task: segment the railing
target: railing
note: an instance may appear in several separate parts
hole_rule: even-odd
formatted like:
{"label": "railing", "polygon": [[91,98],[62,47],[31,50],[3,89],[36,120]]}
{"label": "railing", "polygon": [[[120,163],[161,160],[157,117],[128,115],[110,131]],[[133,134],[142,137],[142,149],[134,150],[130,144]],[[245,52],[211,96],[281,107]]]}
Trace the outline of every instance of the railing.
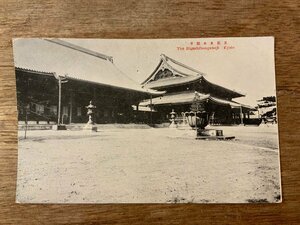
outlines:
{"label": "railing", "polygon": [[[29,121],[36,121],[36,124],[39,124],[39,121],[47,121],[48,125],[51,122],[55,121],[57,116],[53,113],[49,112],[50,113],[41,113],[32,109],[33,106],[39,105],[38,103],[32,102],[27,107],[24,105],[19,105],[18,103],[18,107],[19,115],[18,113],[19,120],[24,120],[26,124],[28,120]],[[44,106],[43,106],[44,108],[49,109],[51,108]]]}

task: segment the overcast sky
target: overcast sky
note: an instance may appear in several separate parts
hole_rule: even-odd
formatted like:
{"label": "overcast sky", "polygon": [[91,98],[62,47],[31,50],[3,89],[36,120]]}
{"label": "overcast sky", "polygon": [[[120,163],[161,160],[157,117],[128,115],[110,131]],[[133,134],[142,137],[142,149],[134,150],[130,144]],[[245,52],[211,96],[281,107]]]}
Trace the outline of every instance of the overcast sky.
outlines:
{"label": "overcast sky", "polygon": [[[237,98],[236,101],[254,106],[257,100],[265,96],[275,95],[274,47],[274,39],[271,37],[257,37],[255,38],[210,38],[188,39],[167,39],[145,40],[132,39],[128,40],[114,39],[65,39],[65,40],[86,48],[108,55],[113,57],[115,65],[131,78],[140,83],[146,79],[153,71],[156,67],[162,53],[172,58],[198,70],[206,74],[206,79],[215,83],[240,92],[246,94],[246,97]],[[178,47],[200,47],[210,46],[219,47],[219,50],[178,50]],[[235,47],[228,50],[223,49],[225,45]],[[226,40],[227,44],[223,44]],[[220,41],[219,46],[217,42]]]}

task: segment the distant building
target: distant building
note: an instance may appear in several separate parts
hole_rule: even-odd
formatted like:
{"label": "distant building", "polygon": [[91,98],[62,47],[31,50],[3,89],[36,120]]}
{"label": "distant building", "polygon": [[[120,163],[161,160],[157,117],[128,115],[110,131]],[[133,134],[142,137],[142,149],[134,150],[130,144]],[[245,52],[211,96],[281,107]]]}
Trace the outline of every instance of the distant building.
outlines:
{"label": "distant building", "polygon": [[[16,39],[14,42],[14,52],[16,79],[18,107],[18,118],[21,122],[25,120],[27,111],[27,120],[36,121],[44,121],[56,123],[58,119],[59,86],[61,86],[61,102],[60,123],[80,123],[87,122],[86,107],[92,99],[97,108],[96,113],[96,123],[123,123],[134,122],[135,118],[134,111],[132,105],[137,105],[143,99],[160,94],[159,92],[149,89],[144,89],[128,77],[117,68],[113,62],[113,58],[78,46],[62,40],[56,39]],[[61,85],[58,84],[60,79]]]}
{"label": "distant building", "polygon": [[274,96],[269,96],[267,97],[263,97],[262,99],[258,100],[258,107],[257,105],[259,115],[263,120],[264,123],[277,123],[277,112],[276,97]]}
{"label": "distant building", "polygon": [[165,55],[161,55],[159,63],[153,72],[142,84],[145,89],[154,89],[158,91],[167,91],[163,96],[157,97],[153,96],[152,98],[145,100],[140,103],[141,106],[147,106],[157,111],[154,118],[159,122],[165,122],[169,121],[169,115],[173,108],[179,117],[182,117],[184,113],[190,111],[192,105],[196,102],[203,102],[205,106],[205,110],[208,112],[209,118],[211,124],[238,124],[243,123],[243,118],[250,118],[250,113],[254,108],[239,103],[233,100],[234,99],[240,97],[244,97],[245,95],[238,92],[213,83],[207,80],[205,74],[197,70],[175,60]]}

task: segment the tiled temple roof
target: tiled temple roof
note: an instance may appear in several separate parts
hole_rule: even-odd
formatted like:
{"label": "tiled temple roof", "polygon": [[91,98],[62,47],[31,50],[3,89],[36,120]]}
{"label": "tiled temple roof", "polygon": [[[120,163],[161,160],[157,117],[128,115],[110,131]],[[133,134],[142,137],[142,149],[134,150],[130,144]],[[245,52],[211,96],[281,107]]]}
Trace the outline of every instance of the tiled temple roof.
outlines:
{"label": "tiled temple roof", "polygon": [[152,105],[167,105],[188,104],[192,104],[195,100],[199,101],[203,101],[207,100],[212,102],[216,104],[229,105],[233,108],[237,108],[241,107],[253,110],[255,110],[255,109],[249,106],[245,105],[232,101],[221,99],[210,95],[197,92],[186,91],[186,92],[175,93],[170,94],[166,94],[162,96],[153,98],[152,100],[148,99],[141,102],[140,105],[143,106],[150,106],[152,101]]}
{"label": "tiled temple roof", "polygon": [[23,39],[14,39],[13,43],[14,49],[14,55],[15,67],[21,69],[40,72],[47,74],[48,73],[56,74],[56,76],[60,76],[100,84],[151,94],[160,94],[163,92],[158,92],[154,90],[142,88],[139,84],[134,81],[117,68],[113,61],[112,57],[87,49],[59,39],[54,39],[27,38]]}
{"label": "tiled temple roof", "polygon": [[[223,91],[227,93],[234,98],[239,97],[243,97],[245,95],[234,90],[229,89],[211,82],[206,79],[206,74],[203,73],[197,70],[177,61],[163,54],[162,53],[160,61],[158,65],[153,72],[142,84],[144,88],[149,88],[162,90],[166,87],[177,86],[198,81],[203,81],[209,86]],[[158,71],[167,69],[171,71],[175,75],[158,79],[155,77]]]}

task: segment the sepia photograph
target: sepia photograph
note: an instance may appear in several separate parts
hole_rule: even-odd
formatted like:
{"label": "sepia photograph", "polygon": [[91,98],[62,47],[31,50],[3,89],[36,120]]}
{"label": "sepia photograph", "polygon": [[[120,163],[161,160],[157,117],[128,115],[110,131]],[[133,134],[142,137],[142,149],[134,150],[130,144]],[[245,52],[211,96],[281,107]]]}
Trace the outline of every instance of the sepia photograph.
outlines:
{"label": "sepia photograph", "polygon": [[18,167],[16,197],[16,203],[278,203],[282,202],[275,74],[274,37],[222,37],[218,38],[146,39],[77,39],[55,38],[13,38],[13,47],[17,97],[18,121]]}

